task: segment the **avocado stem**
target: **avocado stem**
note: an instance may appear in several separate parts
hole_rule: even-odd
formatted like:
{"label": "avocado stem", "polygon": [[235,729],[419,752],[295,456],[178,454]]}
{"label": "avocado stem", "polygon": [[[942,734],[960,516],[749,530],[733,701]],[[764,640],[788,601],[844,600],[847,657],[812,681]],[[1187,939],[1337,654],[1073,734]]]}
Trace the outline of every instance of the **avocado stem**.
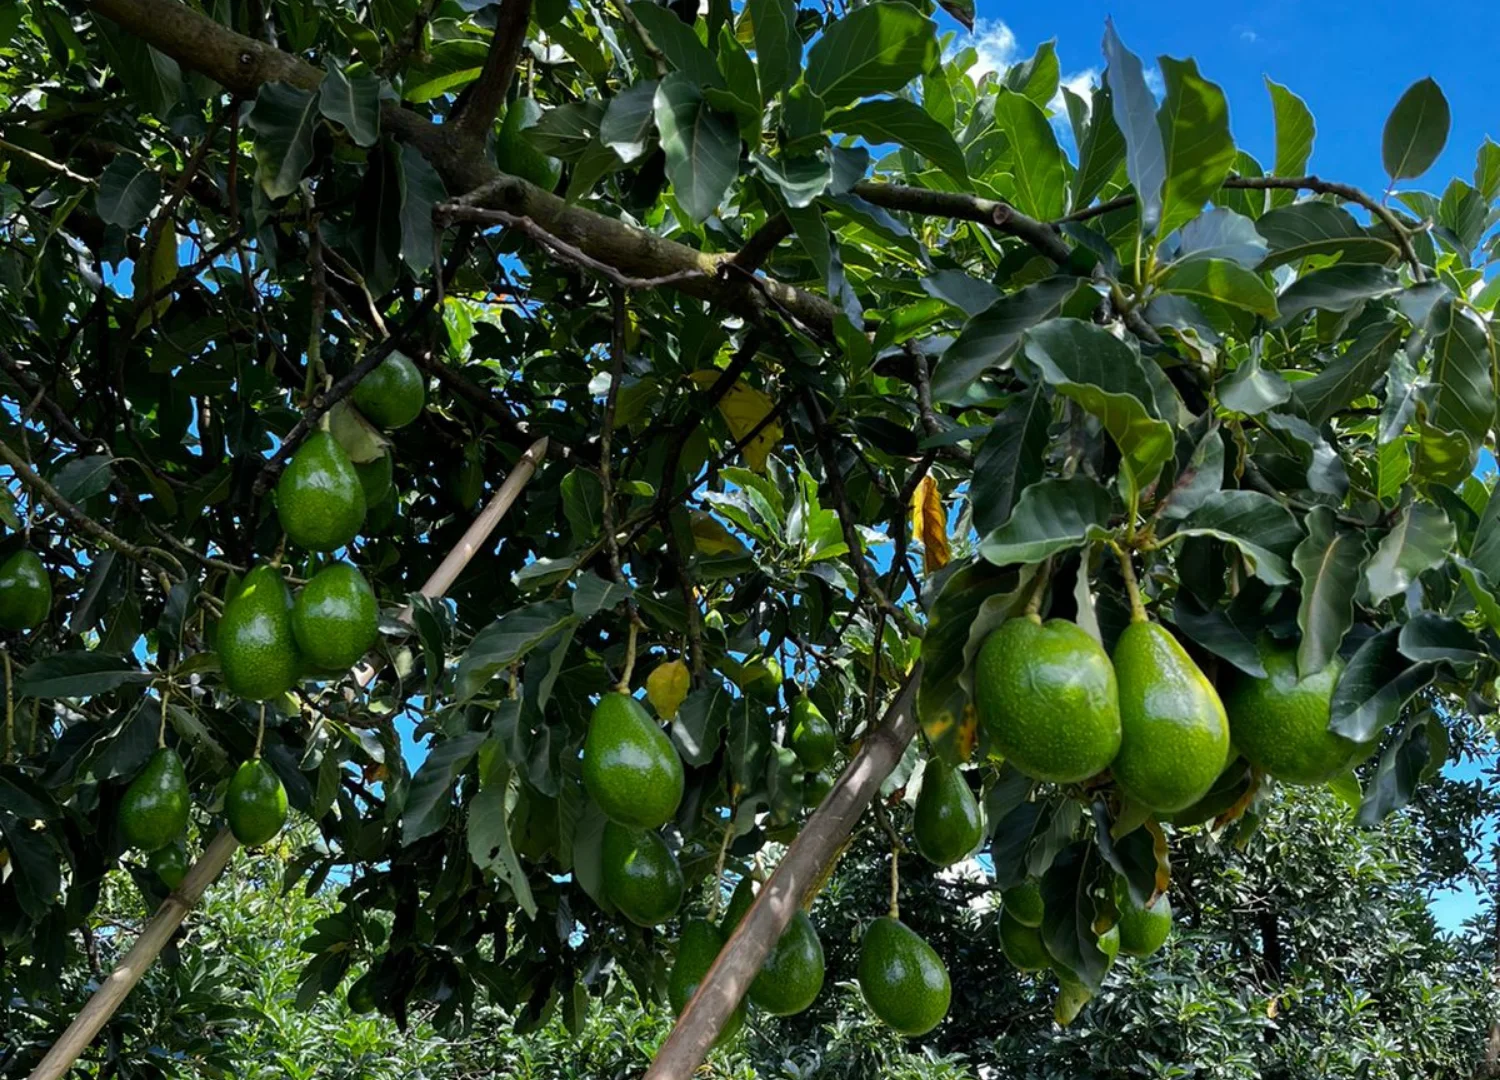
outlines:
{"label": "avocado stem", "polygon": [[5,696],[5,720],[6,746],[4,758],[0,760],[9,761],[14,753],[15,745],[14,703],[13,690],[13,672],[11,659],[7,649],[0,648],[0,659],[3,659]]}
{"label": "avocado stem", "polygon": [[262,754],[263,737],[265,728],[265,705],[262,701],[259,708],[259,717],[257,733],[253,756],[254,759],[259,759]]}
{"label": "avocado stem", "polygon": [[727,853],[734,834],[734,824],[736,807],[732,803],[719,850],[714,875],[714,890],[710,901],[709,918],[710,922],[717,922],[721,908],[724,870],[727,860]]}
{"label": "avocado stem", "polygon": [[1113,545],[1120,560],[1122,575],[1131,607],[1131,619],[1134,624],[1147,621],[1147,615],[1141,598],[1137,580],[1129,551],[1117,545]]}
{"label": "avocado stem", "polygon": [[637,638],[639,625],[639,616],[631,618],[629,624],[625,659],[620,680],[617,685],[617,691],[628,695],[636,657]]}
{"label": "avocado stem", "polygon": [[1036,622],[1041,622],[1039,614],[1041,606],[1052,571],[1052,560],[1050,555],[1039,567],[1030,587],[1030,592],[1023,611],[1024,616]]}
{"label": "avocado stem", "polygon": [[899,919],[899,846],[893,845],[891,853],[889,916],[894,919]]}

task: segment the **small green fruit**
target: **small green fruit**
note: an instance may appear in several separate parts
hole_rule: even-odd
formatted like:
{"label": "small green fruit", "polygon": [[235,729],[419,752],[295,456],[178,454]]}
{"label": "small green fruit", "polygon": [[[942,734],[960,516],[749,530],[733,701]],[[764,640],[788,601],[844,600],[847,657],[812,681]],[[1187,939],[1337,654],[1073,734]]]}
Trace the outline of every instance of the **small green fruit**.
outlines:
{"label": "small green fruit", "polygon": [[860,988],[872,1012],[886,1025],[905,1036],[919,1036],[935,1028],[947,1014],[951,998],[951,984],[945,965],[930,945],[898,919],[888,916],[876,920],[866,929],[861,944],[857,972]]}
{"label": "small green fruit", "polygon": [[190,797],[184,765],[175,750],[163,747],[156,750],[126,790],[119,808],[119,823],[122,835],[128,844],[146,852],[155,852],[183,836],[188,821]]}
{"label": "small green fruit", "polygon": [[49,577],[40,559],[34,552],[24,549],[16,552],[0,565],[0,630],[29,630],[43,622],[49,614],[52,601],[52,589]]}
{"label": "small green fruit", "polygon": [[167,888],[175,890],[186,876],[190,865],[185,845],[178,839],[150,852],[147,861],[147,866]]}
{"label": "small green fruit", "polygon": [[822,987],[825,971],[824,953],[815,927],[807,913],[799,909],[768,955],[748,992],[749,1000],[770,1015],[789,1016],[802,1012],[812,1004]]}
{"label": "small green fruit", "polygon": [[984,828],[979,806],[961,771],[950,766],[942,758],[934,757],[929,759],[922,775],[922,782],[914,810],[913,830],[918,851],[928,860],[940,866],[947,866],[962,860],[974,851],[982,839]]}
{"label": "small green fruit", "polygon": [[740,684],[745,693],[759,701],[772,702],[776,700],[783,678],[782,666],[774,655],[743,665],[741,670]]}
{"label": "small green fruit", "polygon": [[790,746],[804,766],[811,771],[821,770],[832,761],[836,748],[836,737],[833,728],[817,707],[805,694],[793,701],[791,712]]}
{"label": "small green fruit", "polygon": [[276,490],[278,518],[288,537],[295,543],[312,551],[329,552],[345,546],[357,535],[365,518],[367,506],[364,491],[352,462],[332,434],[326,431],[316,431],[297,449],[278,482]]}
{"label": "small green fruit", "polygon": [[291,617],[294,636],[302,655],[319,670],[334,671],[349,668],[360,660],[374,643],[378,635],[378,607],[371,587],[360,571],[346,563],[334,563],[319,571],[297,594]]}
{"label": "small green fruit", "polygon": [[367,511],[367,521],[374,516],[374,510],[392,490],[393,482],[393,458],[388,451],[368,462],[353,464],[366,499]]}
{"label": "small green fruit", "polygon": [[1149,908],[1135,902],[1124,879],[1117,876],[1114,882],[1113,893],[1119,916],[1117,924],[1119,931],[1119,951],[1127,955],[1143,957],[1153,954],[1161,948],[1170,932],[1172,924],[1172,909],[1167,895],[1163,892]]}
{"label": "small green fruit", "polygon": [[804,796],[804,807],[810,810],[816,809],[827,797],[834,787],[835,781],[832,775],[825,771],[810,773],[805,779],[803,788]]}
{"label": "small green fruit", "polygon": [[225,797],[224,811],[233,835],[245,846],[254,846],[266,843],[280,832],[286,821],[288,804],[285,789],[273,770],[260,757],[242,763],[232,779]]}
{"label": "small green fruit", "polygon": [[1041,970],[1052,965],[1052,960],[1043,943],[1039,929],[1022,923],[1009,910],[1003,910],[1000,918],[999,933],[1002,950],[1007,958],[1019,970],[1029,972]]}
{"label": "small green fruit", "polygon": [[374,1011],[376,1007],[373,972],[366,972],[350,986],[346,996],[346,1002],[351,1012],[358,1014],[367,1014]]}
{"label": "small green fruit", "polygon": [[235,695],[250,700],[262,701],[281,696],[295,684],[301,672],[302,664],[292,625],[292,599],[280,571],[268,565],[260,565],[251,570],[228,600],[217,628],[216,647],[226,688]]}
{"label": "small green fruit", "polygon": [[[694,919],[684,924],[678,944],[676,959],[668,978],[668,998],[675,1015],[680,1015],[722,949],[726,938],[718,928],[706,920]],[[741,1030],[745,1017],[745,1003],[741,1001],[724,1025],[714,1045],[726,1044]]]}
{"label": "small green fruit", "polygon": [[420,371],[411,359],[395,350],[357,384],[352,394],[354,404],[364,416],[377,426],[389,430],[399,429],[413,422],[421,413],[425,404],[425,383]]}
{"label": "small green fruit", "polygon": [[618,910],[633,922],[646,927],[656,926],[672,917],[681,905],[684,892],[684,881],[679,865],[661,837],[654,832],[632,828],[610,821],[605,826],[601,846],[602,881],[605,895]]}
{"label": "small green fruit", "polygon": [[646,831],[660,827],[675,814],[684,790],[683,763],[672,743],[639,702],[628,694],[614,692],[603,695],[592,713],[583,751],[582,778],[587,791],[611,821]]}
{"label": "small green fruit", "polygon": [[1044,916],[1044,905],[1038,879],[1028,877],[1025,881],[1002,892],[1003,907],[1015,920],[1028,927],[1040,927]]}

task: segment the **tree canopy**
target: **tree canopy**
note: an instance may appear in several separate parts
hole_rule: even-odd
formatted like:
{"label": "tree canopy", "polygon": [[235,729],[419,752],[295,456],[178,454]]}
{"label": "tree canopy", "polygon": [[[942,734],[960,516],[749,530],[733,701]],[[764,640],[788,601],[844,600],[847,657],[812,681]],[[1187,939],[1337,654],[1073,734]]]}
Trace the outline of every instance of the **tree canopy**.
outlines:
{"label": "tree canopy", "polygon": [[[1421,189],[1448,136],[1448,106],[1435,80],[1416,82],[1390,109],[1381,150],[1391,189],[1382,198],[1309,173],[1316,121],[1294,92],[1271,81],[1276,146],[1263,160],[1234,145],[1224,93],[1192,60],[1159,57],[1160,98],[1112,24],[1103,29],[1104,77],[1084,96],[1062,85],[1054,48],[980,79],[946,27],[974,16],[962,0],[800,6],[793,0],[568,4],[550,0],[13,1],[1,7],[0,354],[5,720],[0,767],[0,966],[21,999],[45,997],[117,866],[155,902],[170,889],[119,819],[128,791],[161,746],[180,758],[199,836],[236,817],[235,771],[255,759],[320,836],[290,859],[287,882],[337,886],[341,906],[306,947],[305,995],[335,990],[362,957],[371,1005],[400,1022],[469,1023],[487,998],[527,1028],[580,1018],[623,975],[643,1000],[661,1000],[683,919],[720,914],[728,883],[780,867],[705,986],[745,988],[800,901],[813,902],[854,824],[896,853],[909,845],[897,795],[953,766],[962,793],[982,805],[992,886],[1038,884],[1063,1023],[1106,986],[1114,923],[1128,907],[1180,896],[1175,859],[1265,826],[1297,836],[1274,802],[1277,776],[1226,723],[1219,700],[1287,657],[1291,680],[1327,680],[1316,734],[1352,751],[1318,776],[1367,828],[1408,805],[1449,761],[1488,744],[1500,670],[1500,501],[1475,470],[1494,446],[1500,145],[1486,139],[1471,176]],[[1207,781],[1159,798],[1112,749],[1084,778],[1051,776],[999,748],[974,661],[992,631],[1030,615],[1071,623],[1118,693],[1133,760],[1132,713],[1161,711],[1126,652],[1173,666],[1176,701],[1220,727]],[[596,703],[616,689],[644,696],[634,710],[667,744],[683,793],[650,843],[680,870],[684,915],[652,930],[610,889],[619,821],[580,761]],[[378,661],[351,679],[311,660],[343,644],[303,610],[336,550],[380,603]],[[420,589],[510,475],[519,500],[439,598]],[[243,626],[291,618],[303,644],[247,666]],[[702,992],[702,1020],[659,1067],[702,1055],[735,1002]],[[832,725],[831,762],[796,744],[795,707],[806,699]],[[1172,734],[1152,743],[1156,764],[1186,761]]]}

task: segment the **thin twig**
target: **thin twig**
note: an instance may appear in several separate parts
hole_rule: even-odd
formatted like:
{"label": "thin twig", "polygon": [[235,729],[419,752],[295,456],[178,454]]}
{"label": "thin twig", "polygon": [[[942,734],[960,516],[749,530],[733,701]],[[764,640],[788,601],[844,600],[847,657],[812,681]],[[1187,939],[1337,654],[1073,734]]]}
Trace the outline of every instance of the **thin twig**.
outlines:
{"label": "thin twig", "polygon": [[664,76],[671,70],[664,53],[656,44],[650,34],[632,10],[627,0],[616,0],[615,7],[622,20],[631,30],[640,42],[644,51],[654,62],[658,76]]}
{"label": "thin twig", "polygon": [[62,175],[70,179],[89,185],[93,185],[95,180],[72,171],[69,167],[24,147],[0,139],[0,150],[19,155]]}
{"label": "thin twig", "polygon": [[387,78],[398,71],[408,56],[413,53],[421,42],[426,29],[440,0],[423,0],[412,21],[397,42],[375,67],[376,75]]}
{"label": "thin twig", "polygon": [[[628,591],[629,583],[623,572],[616,528],[611,457],[614,422],[620,384],[623,378],[626,349],[626,303],[623,289],[617,288],[611,291],[612,322],[611,327],[612,370],[601,427],[599,472],[602,491],[602,532],[610,568],[615,581]],[[628,694],[636,652],[636,641],[641,619],[633,596],[626,595],[630,624],[626,656],[618,689]]]}

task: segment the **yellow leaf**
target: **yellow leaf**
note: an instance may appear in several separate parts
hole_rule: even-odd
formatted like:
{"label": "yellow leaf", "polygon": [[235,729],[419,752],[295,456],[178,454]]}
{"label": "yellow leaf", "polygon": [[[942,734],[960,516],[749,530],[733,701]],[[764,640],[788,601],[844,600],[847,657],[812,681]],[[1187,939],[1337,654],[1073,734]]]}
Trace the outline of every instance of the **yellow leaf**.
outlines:
{"label": "yellow leaf", "polygon": [[690,527],[698,553],[708,556],[745,554],[748,549],[716,519],[706,512],[694,509],[690,514]]}
{"label": "yellow leaf", "polygon": [[[157,320],[172,303],[172,295],[168,288],[175,278],[178,270],[176,232],[169,223],[163,229],[153,232],[154,240],[152,250],[136,263],[132,276],[132,285],[138,306],[142,308],[133,332],[137,334]],[[146,304],[147,298],[154,298],[154,303]]]}
{"label": "yellow leaf", "polygon": [[912,522],[912,539],[923,546],[924,572],[929,575],[947,565],[951,557],[947,531],[946,513],[937,484],[931,476],[924,476],[912,496],[911,508]]}
{"label": "yellow leaf", "polygon": [[661,719],[672,719],[690,690],[691,678],[687,665],[680,660],[663,662],[651,672],[646,681],[647,697]]}
{"label": "yellow leaf", "polygon": [[[774,402],[765,394],[740,379],[719,401],[718,408],[737,444],[754,431],[774,408]],[[752,441],[743,447],[742,454],[746,465],[754,471],[763,472],[769,455],[782,438],[784,430],[779,422],[774,420],[762,426]],[[695,384],[705,389],[718,379],[720,372],[709,369],[693,372],[690,377]]]}

